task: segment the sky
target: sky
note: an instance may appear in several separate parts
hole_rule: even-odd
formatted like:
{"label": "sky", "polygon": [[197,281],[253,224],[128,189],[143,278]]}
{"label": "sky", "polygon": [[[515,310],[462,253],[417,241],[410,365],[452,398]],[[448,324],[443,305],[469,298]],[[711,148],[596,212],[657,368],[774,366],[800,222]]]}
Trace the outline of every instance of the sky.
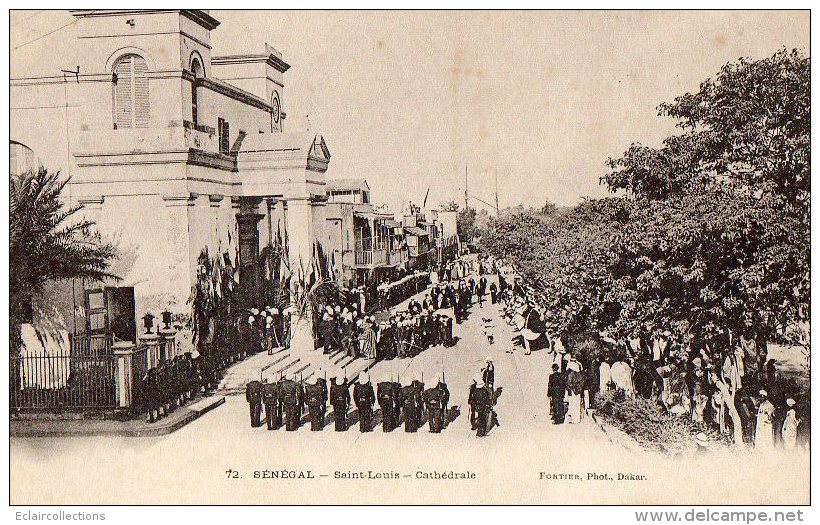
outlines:
{"label": "sky", "polygon": [[[722,65],[740,57],[761,58],[773,55],[780,47],[809,49],[809,11],[549,11],[525,12],[233,11],[210,11],[222,23],[211,34],[214,55],[263,52],[266,42],[282,52],[291,69],[286,73],[282,108],[287,114],[286,131],[313,131],[324,136],[332,156],[328,176],[367,178],[374,201],[398,209],[409,201],[420,203],[429,187],[429,206],[455,199],[463,204],[466,165],[470,195],[493,202],[497,176],[500,206],[541,206],[547,199],[561,206],[574,205],[584,197],[602,197],[607,191],[597,182],[606,171],[606,158],[619,156],[633,141],[654,147],[675,131],[673,120],[657,117],[657,104],[698,89],[700,82],[716,74]],[[12,46],[32,35],[12,33]]]}
{"label": "sky", "polygon": [[261,13],[212,11],[223,24],[211,35],[215,53],[261,50],[265,41],[281,51],[292,68],[286,73],[284,103],[288,129],[308,129],[324,134],[332,156],[329,176],[367,178],[375,201],[397,207],[409,200],[419,203],[430,187],[429,205],[454,199],[463,202],[465,164],[468,171],[468,192],[485,201],[493,201],[497,175],[501,207],[512,205],[540,206],[548,199],[559,205],[574,205],[583,197],[603,197],[607,192],[597,181],[606,171],[606,158],[620,155],[633,141],[655,146],[674,131],[674,121],[657,116],[657,105],[698,88],[700,82],[715,74],[724,63],[743,57],[769,57],[782,47],[809,49],[809,12],[390,12],[279,12]]}

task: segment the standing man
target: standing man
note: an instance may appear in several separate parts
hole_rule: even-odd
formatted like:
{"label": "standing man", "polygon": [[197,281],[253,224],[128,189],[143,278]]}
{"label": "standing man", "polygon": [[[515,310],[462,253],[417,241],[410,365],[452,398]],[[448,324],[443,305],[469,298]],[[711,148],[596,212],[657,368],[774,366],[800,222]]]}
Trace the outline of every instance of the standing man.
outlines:
{"label": "standing man", "polygon": [[494,365],[492,360],[487,356],[485,367],[482,372],[482,379],[487,388],[492,391],[494,387]]}
{"label": "standing man", "polygon": [[495,415],[493,410],[494,400],[494,393],[484,382],[482,378],[478,378],[476,382],[472,397],[473,405],[476,415],[476,423],[477,437],[483,437],[487,435],[493,427],[495,423]]}
{"label": "standing man", "polygon": [[255,428],[261,426],[262,400],[262,382],[254,380],[249,382],[246,386],[246,399],[249,404],[251,428]]}
{"label": "standing man", "polygon": [[757,420],[757,424],[755,432],[755,449],[761,451],[769,451],[774,449],[774,433],[773,424],[775,408],[768,398],[768,394],[765,390],[761,390],[760,393],[762,400],[758,409]]}
{"label": "standing man", "polygon": [[347,413],[350,402],[349,384],[345,377],[342,382],[338,384],[337,377],[333,377],[330,389],[330,395],[331,403],[334,408],[334,412],[335,432],[346,431],[346,423]]}
{"label": "standing man", "polygon": [[498,288],[495,282],[492,282],[489,286],[490,293],[491,297],[491,302],[492,304],[496,304],[498,300]]}
{"label": "standing man", "polygon": [[483,307],[484,296],[486,292],[487,284],[487,280],[485,276],[481,276],[477,288],[477,299],[480,307],[484,308]]}
{"label": "standing man", "polygon": [[274,415],[278,408],[278,384],[265,382],[262,386],[262,399],[265,411],[265,418],[268,430],[278,429],[280,427],[273,427],[276,420],[275,415]]}
{"label": "standing man", "polygon": [[285,425],[287,431],[294,431],[298,430],[301,421],[301,407],[304,402],[304,393],[300,384],[291,378],[285,375],[282,382],[282,388],[281,393],[285,416]]}
{"label": "standing man", "polygon": [[311,424],[311,431],[319,431],[323,430],[326,411],[326,405],[328,397],[328,392],[327,383],[323,376],[324,374],[322,369],[318,368],[316,372],[316,378],[313,384],[309,384],[305,386],[306,397]]}
{"label": "standing man", "polygon": [[443,379],[442,374],[437,385],[425,391],[424,395],[424,399],[429,415],[429,425],[431,433],[440,433],[443,429],[446,422],[447,414],[447,406],[449,399],[449,391]]}
{"label": "standing man", "polygon": [[391,381],[384,380],[378,383],[377,387],[378,401],[381,409],[383,428],[383,432],[390,432],[398,425],[398,421],[395,417],[395,407],[398,401],[395,390],[395,384]]}
{"label": "standing man", "polygon": [[368,376],[367,372],[363,372],[359,375],[357,383],[354,385],[353,396],[359,414],[360,432],[364,433],[372,431],[373,407],[375,400],[375,396],[373,387]]}
{"label": "standing man", "polygon": [[552,372],[549,377],[547,394],[550,401],[550,407],[551,417],[553,424],[558,424],[563,423],[564,417],[564,404],[565,386],[564,377],[558,364],[554,363],[552,366]]}
{"label": "standing man", "polygon": [[404,415],[405,432],[412,433],[416,432],[418,429],[418,412],[417,387],[412,383],[401,388],[400,395],[401,405]]}

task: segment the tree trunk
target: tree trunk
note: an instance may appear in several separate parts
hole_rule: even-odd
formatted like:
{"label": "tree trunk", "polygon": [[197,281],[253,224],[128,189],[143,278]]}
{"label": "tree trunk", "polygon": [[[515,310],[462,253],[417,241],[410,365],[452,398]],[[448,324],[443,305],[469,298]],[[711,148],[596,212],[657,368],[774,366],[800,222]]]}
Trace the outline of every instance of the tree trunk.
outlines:
{"label": "tree trunk", "polygon": [[729,409],[729,413],[733,426],[733,438],[735,446],[739,446],[743,444],[743,430],[741,418],[735,404],[736,392],[736,387],[733,385],[730,387],[725,380],[719,383],[720,385],[719,389],[724,400]]}

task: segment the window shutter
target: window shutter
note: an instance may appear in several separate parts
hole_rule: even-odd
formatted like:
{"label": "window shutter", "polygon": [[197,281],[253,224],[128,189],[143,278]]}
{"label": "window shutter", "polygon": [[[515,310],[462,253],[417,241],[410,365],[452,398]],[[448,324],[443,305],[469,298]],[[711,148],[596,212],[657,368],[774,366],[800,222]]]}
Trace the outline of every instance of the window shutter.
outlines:
{"label": "window shutter", "polygon": [[134,103],[135,127],[142,128],[147,128],[149,123],[150,110],[149,97],[149,80],[147,76],[148,69],[146,61],[140,57],[133,56],[134,78]]}
{"label": "window shutter", "polygon": [[114,87],[114,125],[115,129],[131,128],[133,120],[133,101],[132,94],[133,88],[132,65],[132,57],[128,56],[120,60],[115,67],[115,72],[117,76],[116,83]]}
{"label": "window shutter", "polygon": [[136,55],[128,55],[119,60],[115,68],[117,79],[114,88],[114,129],[135,128],[133,127],[144,128],[148,127],[150,111],[148,78],[147,77],[147,64],[143,58]]}

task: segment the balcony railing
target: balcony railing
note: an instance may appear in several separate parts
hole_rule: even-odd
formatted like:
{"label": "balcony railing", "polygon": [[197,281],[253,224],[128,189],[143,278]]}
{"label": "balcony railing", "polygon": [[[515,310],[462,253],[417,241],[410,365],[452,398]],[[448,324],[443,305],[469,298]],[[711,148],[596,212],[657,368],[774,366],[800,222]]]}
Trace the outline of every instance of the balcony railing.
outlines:
{"label": "balcony railing", "polygon": [[356,266],[375,267],[385,265],[387,262],[387,249],[377,249],[375,250],[357,250],[355,253],[355,262]]}
{"label": "balcony railing", "polygon": [[403,250],[393,250],[387,251],[386,260],[386,265],[392,266],[405,263],[408,260],[407,251]]}

